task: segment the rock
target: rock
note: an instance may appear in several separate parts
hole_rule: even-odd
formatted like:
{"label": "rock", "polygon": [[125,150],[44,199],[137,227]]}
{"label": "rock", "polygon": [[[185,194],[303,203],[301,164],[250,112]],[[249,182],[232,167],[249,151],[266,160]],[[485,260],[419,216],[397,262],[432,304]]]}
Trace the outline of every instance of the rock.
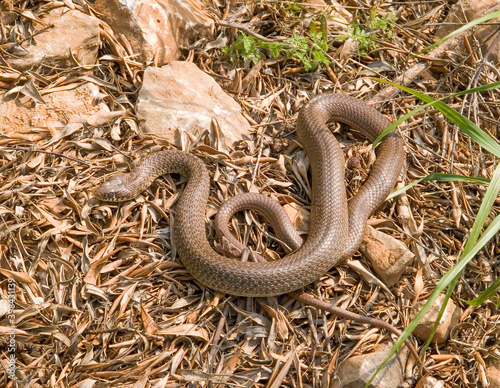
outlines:
{"label": "rock", "polygon": [[[496,11],[500,11],[500,2],[497,0],[461,0],[452,7],[442,26],[438,28],[435,34],[438,38],[442,38],[453,31],[459,28],[463,25],[471,21]],[[481,51],[485,54],[491,47],[491,51],[489,55],[489,60],[494,63],[500,64],[500,39],[498,39],[498,26],[494,24],[488,25],[483,25],[467,30],[473,33],[474,38],[478,41],[481,47]]]}
{"label": "rock", "polygon": [[186,48],[202,35],[207,35],[212,32],[214,23],[203,10],[199,0],[96,0],[94,8],[116,33],[122,34],[128,39],[135,54],[139,54],[137,59],[142,62],[148,62],[154,59],[159,66],[167,64],[180,57],[180,49]]}
{"label": "rock", "polygon": [[[447,306],[442,316],[432,341],[438,344],[444,343],[448,338],[451,329],[458,324],[461,313],[461,309],[456,306],[454,302],[450,299],[447,304]],[[419,338],[426,341],[428,339],[437,318],[437,315],[443,303],[444,295],[440,295],[436,301],[414,330],[413,334]],[[414,308],[413,318],[419,312],[425,303],[425,300],[417,304]]]}
{"label": "rock", "polygon": [[46,104],[37,104],[27,97],[22,97],[15,100],[5,101],[0,102],[0,133],[22,133],[30,128],[46,128],[50,125],[54,127],[61,127],[70,122],[81,123],[91,121],[94,117],[109,112],[108,108],[103,102],[97,105],[93,105],[94,98],[99,92],[99,88],[93,84],[86,83],[73,89],[55,92],[42,96]]}
{"label": "rock", "polygon": [[173,143],[176,129],[184,130],[197,137],[204,131],[209,130],[213,119],[217,119],[221,125],[228,146],[239,140],[244,136],[248,136],[251,129],[249,124],[240,112],[240,107],[232,98],[228,96],[212,78],[197,68],[194,63],[175,61],[170,65],[160,68],[148,67],[144,74],[143,85],[139,93],[136,109],[140,122],[140,126],[143,131],[152,133]]}
{"label": "rock", "polygon": [[[340,365],[337,374],[337,378],[333,385],[334,388],[355,388],[364,387],[378,368],[388,355],[392,345],[388,344],[383,344],[376,347],[374,352],[367,354],[360,355],[349,358]],[[403,345],[399,350],[388,362],[378,374],[374,380],[369,386],[371,388],[395,388],[401,385],[404,380],[405,361],[408,354],[407,348]]]}
{"label": "rock", "polygon": [[374,270],[384,283],[389,287],[393,286],[398,282],[401,275],[407,268],[414,258],[414,255],[405,244],[369,226],[367,226],[363,240],[360,247],[360,251],[368,258],[371,263]]}
{"label": "rock", "polygon": [[[71,10],[64,13],[65,8],[61,7],[53,10],[40,19],[47,25],[54,25],[32,38],[37,44],[29,44],[26,42],[23,46],[28,52],[26,56],[7,57],[8,64],[17,70],[26,70],[43,62],[45,65],[63,68],[76,66],[72,56],[82,65],[88,65],[97,63],[98,51],[100,43],[99,20],[83,13],[77,10]],[[37,30],[44,29],[43,25],[36,23]]]}

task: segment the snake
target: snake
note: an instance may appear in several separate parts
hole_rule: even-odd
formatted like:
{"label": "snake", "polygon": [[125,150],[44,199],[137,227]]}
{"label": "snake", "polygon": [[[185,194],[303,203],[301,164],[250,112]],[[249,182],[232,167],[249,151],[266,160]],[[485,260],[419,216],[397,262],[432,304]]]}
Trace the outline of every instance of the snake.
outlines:
{"label": "snake", "polygon": [[[389,120],[377,110],[361,100],[344,94],[334,93],[324,93],[312,99],[299,110],[296,128],[297,138],[309,158],[311,179],[310,200],[310,230],[306,241],[278,260],[265,262],[239,261],[216,252],[209,243],[206,233],[205,218],[210,186],[209,172],[201,159],[187,152],[176,150],[159,151],[144,157],[131,172],[115,174],[108,177],[95,189],[94,196],[103,201],[123,201],[130,200],[149,187],[156,178],[165,174],[177,173],[185,177],[187,182],[177,202],[173,226],[173,238],[181,261],[191,275],[204,286],[230,295],[259,297],[280,295],[298,290],[315,281],[356,252],[362,240],[368,219],[383,202],[394,187],[402,168],[405,156],[402,138],[395,130],[387,134],[375,149],[376,159],[366,180],[355,195],[348,201],[345,183],[345,162],[342,148],[330,129],[329,124],[339,122],[347,125],[364,136],[368,141],[373,142],[390,124]],[[245,206],[247,199],[243,198],[235,202],[240,208]],[[261,202],[262,195],[255,198],[256,203]]]}

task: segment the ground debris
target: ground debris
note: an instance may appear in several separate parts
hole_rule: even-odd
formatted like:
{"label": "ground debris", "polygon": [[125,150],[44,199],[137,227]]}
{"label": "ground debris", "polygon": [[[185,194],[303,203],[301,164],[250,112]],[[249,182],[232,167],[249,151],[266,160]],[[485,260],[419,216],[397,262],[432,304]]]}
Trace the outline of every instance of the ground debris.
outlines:
{"label": "ground debris", "polygon": [[[241,298],[215,293],[197,284],[176,258],[176,248],[171,239],[171,222],[175,217],[175,203],[186,180],[168,176],[158,180],[136,200],[121,204],[96,203],[91,193],[105,174],[129,169],[138,157],[173,145],[140,132],[135,104],[147,64],[136,60],[125,39],[106,24],[99,24],[101,40],[96,64],[88,67],[75,63],[65,67],[41,65],[23,71],[8,65],[7,56],[23,54],[34,35],[38,19],[54,5],[70,4],[80,12],[98,17],[87,1],[10,1],[0,2],[0,91],[20,100],[29,97],[33,106],[49,99],[43,92],[90,82],[98,89],[93,101],[117,116],[94,117],[95,121],[41,121],[0,135],[0,294],[1,335],[10,335],[9,301],[14,298],[16,350],[15,374],[21,386],[76,387],[290,386],[327,387],[333,383],[340,363],[353,356],[371,352],[377,344],[388,342],[388,333],[305,307],[289,297]],[[417,54],[430,43],[437,25],[445,19],[449,8],[441,2],[380,3],[375,7],[351,7],[347,0],[324,7],[319,1],[309,10],[298,2],[205,0],[200,3],[214,21],[225,20],[240,23],[267,38],[306,36],[321,30],[323,16],[328,27],[325,56],[330,64],[307,73],[304,62],[284,51],[273,57],[265,47],[257,60],[237,54],[232,59],[219,48],[236,41],[240,31],[215,23],[214,34],[186,48],[182,56],[212,77],[240,106],[253,131],[233,149],[219,150],[216,137],[207,133],[195,138],[184,136],[182,146],[204,160],[213,178],[207,213],[207,236],[213,242],[212,216],[222,201],[240,192],[263,192],[292,207],[307,209],[309,202],[308,160],[295,140],[294,127],[298,110],[315,94],[336,91],[367,100],[379,96],[383,86],[372,79],[376,70],[393,79],[421,61]],[[411,319],[411,308],[426,298],[442,275],[456,262],[487,188],[484,184],[460,182],[453,185],[432,181],[419,183],[400,198],[385,203],[369,223],[404,242],[416,256],[415,263],[389,292],[364,282],[357,274],[341,265],[308,287],[307,291],[338,306],[381,319],[403,329]],[[429,348],[424,358],[434,377],[452,387],[485,385],[488,368],[498,359],[500,317],[495,298],[478,306],[467,306],[462,301],[473,299],[500,276],[498,235],[469,264],[451,298],[463,311],[445,344]],[[407,157],[404,184],[436,172],[491,178],[498,161],[451,125],[432,108],[413,116],[400,130],[406,142]],[[498,80],[498,70],[483,59],[478,49],[473,60],[460,50],[431,61],[410,86],[435,97]],[[447,101],[493,137],[500,138],[498,90]],[[231,226],[245,244],[259,252],[268,251],[279,257],[285,252],[261,218],[250,213],[233,218]],[[347,153],[357,158],[349,163],[346,178],[350,192],[356,192],[366,177],[365,166],[371,164],[367,144],[358,145],[355,135],[342,131],[338,136]],[[380,17],[394,10],[397,20],[373,38],[378,47],[354,45],[345,38],[353,19],[366,34],[374,9]],[[400,117],[421,103],[414,98],[399,93],[380,107],[387,116]],[[4,339],[0,362],[7,368],[9,341]],[[406,376],[418,375],[418,367],[407,365]],[[23,86],[30,97],[15,95]],[[2,374],[0,385],[7,385],[6,374]],[[391,67],[369,66],[378,61]],[[348,43],[343,56],[335,55]],[[15,293],[9,293],[9,284],[14,284]]]}

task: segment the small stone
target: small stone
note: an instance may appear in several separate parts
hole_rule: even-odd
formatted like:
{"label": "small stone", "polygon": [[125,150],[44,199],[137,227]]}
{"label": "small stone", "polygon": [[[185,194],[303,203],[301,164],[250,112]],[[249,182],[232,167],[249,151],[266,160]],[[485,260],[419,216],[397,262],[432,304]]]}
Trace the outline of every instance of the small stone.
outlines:
{"label": "small stone", "polygon": [[367,226],[363,240],[360,247],[360,251],[367,257],[376,273],[388,287],[395,285],[399,280],[402,273],[407,269],[409,265],[414,259],[414,255],[406,245],[398,240],[384,233],[380,232],[369,226]]}
{"label": "small stone", "polygon": [[[360,355],[349,358],[340,365],[337,374],[337,378],[333,384],[333,388],[353,388],[364,387],[378,368],[389,354],[392,345],[388,344],[383,344],[376,347],[374,352],[367,354]],[[403,346],[399,350],[387,363],[368,387],[373,388],[397,388],[404,380],[404,375],[405,365],[408,353],[407,348]]]}
{"label": "small stone", "polygon": [[152,133],[175,144],[175,131],[179,129],[188,132],[196,137],[210,129],[213,119],[217,119],[221,126],[227,145],[231,146],[235,142],[242,140],[244,136],[249,137],[251,130],[250,125],[242,115],[240,106],[222,90],[220,86],[211,77],[200,70],[193,63],[187,62],[175,61],[170,64],[161,68],[149,67],[145,70],[143,83],[136,107],[137,115],[140,120],[140,127],[143,131]]}
{"label": "small stone", "polygon": [[[63,12],[65,8],[61,7],[53,10],[43,17],[42,20],[47,25],[54,25],[33,38],[36,44],[24,44],[23,47],[28,51],[27,55],[15,57],[7,57],[7,62],[14,68],[21,71],[26,70],[41,63],[50,66],[54,66],[62,68],[71,67],[76,65],[72,58],[72,55],[80,65],[89,65],[97,63],[98,50],[100,43],[99,20],[83,13],[77,10],[71,10],[67,12]],[[37,24],[37,30],[43,29],[42,25]]]}
{"label": "small stone", "polygon": [[[432,341],[438,344],[444,343],[448,338],[452,328],[459,323],[461,313],[461,309],[457,307],[453,301],[449,299],[445,310],[442,316]],[[434,326],[438,313],[442,306],[444,298],[444,295],[440,295],[431,308],[416,327],[413,333],[419,338],[425,341],[428,339]],[[413,316],[416,316],[426,302],[422,301],[417,304],[414,308],[414,312]]]}

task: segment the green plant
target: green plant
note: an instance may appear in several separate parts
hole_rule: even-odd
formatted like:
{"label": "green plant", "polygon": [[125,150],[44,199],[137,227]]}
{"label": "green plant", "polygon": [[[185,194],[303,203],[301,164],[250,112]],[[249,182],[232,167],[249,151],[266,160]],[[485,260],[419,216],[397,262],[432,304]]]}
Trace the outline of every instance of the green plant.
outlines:
{"label": "green plant", "polygon": [[320,27],[319,31],[315,23],[310,23],[310,37],[301,36],[295,32],[287,42],[266,42],[244,33],[241,33],[231,45],[222,47],[221,50],[225,53],[229,55],[231,60],[235,60],[239,57],[245,60],[250,60],[255,64],[264,57],[264,53],[273,58],[283,55],[287,58],[294,58],[300,61],[307,72],[315,71],[321,65],[327,66],[329,62],[327,55],[328,46],[327,41],[326,22],[323,17],[319,23]]}
{"label": "green plant", "polygon": [[[263,42],[255,38],[244,33],[240,33],[236,40],[229,46],[225,46],[221,47],[221,51],[226,54],[229,54],[231,60],[234,61],[239,57],[240,57],[246,61],[251,60],[255,64],[262,58],[260,51]],[[274,57],[275,50],[271,50],[271,56]]]}
{"label": "green plant", "polygon": [[339,36],[338,39],[343,40],[350,38],[359,43],[359,50],[361,54],[366,54],[367,51],[375,49],[379,46],[376,40],[381,37],[385,37],[391,39],[393,35],[391,28],[395,25],[396,15],[392,12],[388,12],[384,17],[377,16],[376,10],[373,10],[370,15],[367,23],[359,24],[361,23],[352,23],[347,26],[347,34],[344,36]]}
{"label": "green plant", "polygon": [[282,4],[281,6],[286,16],[291,17],[295,17],[304,9],[299,2],[299,1],[295,0],[291,1],[289,0],[287,4]]}

